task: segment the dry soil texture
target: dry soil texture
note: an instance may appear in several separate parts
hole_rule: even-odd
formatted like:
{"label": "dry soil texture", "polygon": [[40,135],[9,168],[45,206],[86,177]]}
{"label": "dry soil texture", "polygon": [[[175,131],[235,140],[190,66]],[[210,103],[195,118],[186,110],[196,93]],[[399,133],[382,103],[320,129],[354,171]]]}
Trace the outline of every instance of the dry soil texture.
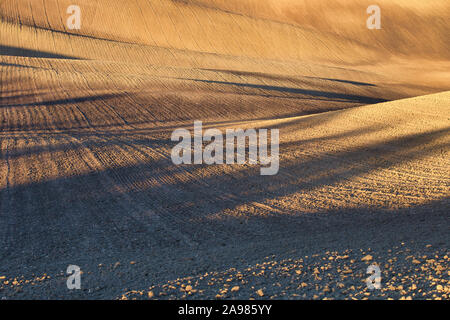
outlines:
{"label": "dry soil texture", "polygon": [[[61,298],[67,299],[270,298],[309,299],[338,298],[449,299],[450,163],[449,159],[450,89],[449,1],[380,0],[382,30],[368,30],[366,9],[373,1],[233,0],[1,0],[0,13],[0,299]],[[276,176],[261,176],[258,165],[174,165],[171,160],[171,134],[175,128],[192,128],[194,120],[202,120],[207,128],[267,128],[280,130],[280,170]],[[82,290],[67,290],[66,267],[78,264],[82,271]],[[367,290],[366,269],[376,263],[383,273],[381,290]],[[76,2],[82,10],[81,30],[68,30],[66,8]]]}

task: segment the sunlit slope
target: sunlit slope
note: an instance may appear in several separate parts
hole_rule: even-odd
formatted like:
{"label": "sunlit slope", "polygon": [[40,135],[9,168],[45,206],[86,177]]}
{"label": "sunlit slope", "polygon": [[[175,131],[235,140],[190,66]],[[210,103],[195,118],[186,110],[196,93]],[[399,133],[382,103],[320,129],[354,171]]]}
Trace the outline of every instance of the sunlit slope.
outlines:
{"label": "sunlit slope", "polygon": [[[211,1],[197,0],[182,1],[162,0],[153,1],[109,0],[92,1],[81,0],[76,3],[82,8],[82,30],[72,32],[66,28],[67,8],[74,1],[64,0],[5,0],[0,4],[2,20],[27,26],[99,38],[163,47],[233,55],[285,59],[300,59],[311,58],[330,61],[352,63],[374,61],[389,58],[389,54],[413,57],[449,59],[450,53],[448,18],[450,14],[450,6],[446,0],[424,1],[383,0],[376,3],[382,8],[382,30],[370,30],[366,29],[367,7],[373,4],[370,0],[358,1],[321,1],[266,0],[262,1],[248,0],[231,1],[215,0]],[[101,57],[100,51],[96,57]]]}
{"label": "sunlit slope", "polygon": [[[369,209],[385,208],[391,210],[431,204],[442,200],[448,206],[448,198],[450,194],[449,159],[450,135],[450,92],[436,94],[308,116],[276,120],[259,124],[260,127],[280,128],[281,137],[281,167],[278,179],[279,187],[274,187],[274,191],[284,189],[278,196],[266,202],[275,208],[283,208],[282,212],[341,210],[365,207]],[[264,186],[259,191],[264,193]]]}
{"label": "sunlit slope", "polygon": [[[422,5],[417,1],[382,1],[382,30],[367,30],[366,25],[368,1],[344,1],[331,3],[324,1],[249,1],[173,1],[169,0],[141,1],[102,0],[94,1],[81,0],[77,2],[82,11],[82,30],[68,30],[66,23],[68,16],[66,8],[74,3],[67,0],[5,0],[0,3],[0,54],[4,57],[24,56],[57,59],[84,59],[121,62],[140,65],[229,70],[281,75],[310,76],[368,83],[394,90],[396,95],[385,94],[378,97],[391,99],[443,91],[449,88],[450,76],[448,29],[448,3],[437,0]],[[354,92],[353,87],[345,92]]]}
{"label": "sunlit slope", "polygon": [[[146,1],[117,0],[109,1],[102,0],[93,2],[86,0],[78,1],[83,13],[83,23],[80,31],[72,32],[73,34],[124,42],[185,50],[215,53],[227,55],[283,59],[320,58],[324,60],[343,61],[348,54],[348,50],[352,51],[356,61],[365,61],[376,58],[377,53],[350,39],[339,39],[332,35],[279,22],[255,18],[196,5],[189,2],[168,0]],[[40,28],[61,32],[69,32],[66,25],[67,15],[66,8],[73,3],[68,0],[61,1],[51,0],[44,1],[30,0],[20,1],[8,0],[1,3],[1,17],[5,21],[35,28]],[[100,51],[83,53],[75,48],[58,46],[58,43],[48,44],[38,41],[34,47],[63,54],[102,59],[104,53]],[[8,30],[2,30],[2,37],[8,38]]]}
{"label": "sunlit slope", "polygon": [[[82,11],[82,30],[68,30],[66,24],[68,16],[66,9],[72,2],[64,0],[5,0],[0,3],[0,68],[1,72],[0,95],[3,129],[59,129],[141,124],[157,126],[158,122],[179,121],[189,122],[196,119],[237,120],[292,116],[351,107],[448,90],[450,83],[450,63],[443,34],[448,28],[442,22],[447,6],[442,0],[423,5],[413,1],[411,6],[402,1],[381,4],[383,21],[396,17],[397,28],[391,28],[383,22],[383,30],[368,30],[365,25],[365,2],[352,1],[338,2],[328,6],[322,1],[310,2],[266,1],[260,6],[251,1],[172,1],[168,0],[146,1],[78,1]],[[414,22],[422,32],[433,29],[430,35],[405,31]],[[425,37],[427,45],[420,44]]]}
{"label": "sunlit slope", "polygon": [[[447,38],[450,33],[450,26],[448,22],[450,15],[450,3],[445,0],[422,1],[418,0],[381,0],[376,2],[368,0],[317,0],[313,1],[305,0],[266,0],[262,6],[260,0],[242,0],[238,1],[220,0],[192,0],[188,2],[203,6],[252,17],[292,24],[296,26],[309,28],[322,32],[354,40],[383,54],[398,54],[411,57],[426,57],[440,59],[450,59],[450,43]],[[372,5],[378,5],[381,10],[381,30],[370,30],[366,28],[366,21],[369,16],[365,10]]]}

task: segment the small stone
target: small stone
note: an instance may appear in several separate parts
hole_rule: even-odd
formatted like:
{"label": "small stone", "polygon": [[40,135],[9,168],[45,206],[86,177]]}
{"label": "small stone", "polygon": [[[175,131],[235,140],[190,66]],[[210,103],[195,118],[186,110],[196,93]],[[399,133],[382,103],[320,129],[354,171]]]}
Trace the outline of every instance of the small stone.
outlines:
{"label": "small stone", "polygon": [[341,272],[345,274],[350,274],[354,272],[350,269],[346,269]]}
{"label": "small stone", "polygon": [[371,261],[373,259],[372,255],[367,255],[360,260],[364,261]]}
{"label": "small stone", "polygon": [[259,289],[259,291],[258,289],[256,293],[261,297],[265,296],[264,295],[264,293],[262,289]]}
{"label": "small stone", "polygon": [[235,292],[239,291],[240,287],[238,286],[234,286],[233,288],[232,286],[231,292]]}

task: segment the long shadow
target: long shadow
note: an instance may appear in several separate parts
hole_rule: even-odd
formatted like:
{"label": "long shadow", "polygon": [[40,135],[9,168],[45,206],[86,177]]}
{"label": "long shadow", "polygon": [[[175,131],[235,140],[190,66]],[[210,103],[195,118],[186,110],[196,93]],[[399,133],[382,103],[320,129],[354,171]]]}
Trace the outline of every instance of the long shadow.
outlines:
{"label": "long shadow", "polygon": [[343,83],[350,84],[358,86],[365,86],[376,87],[376,85],[371,83],[355,81],[340,79],[305,76],[300,75],[297,77],[287,76],[283,75],[271,74],[260,72],[241,71],[237,70],[222,69],[200,68],[201,70],[226,73],[235,75],[240,76],[253,76],[282,81],[293,81],[300,80],[301,77],[312,79],[324,80],[327,81]]}
{"label": "long shadow", "polygon": [[13,104],[3,104],[1,101],[9,98],[4,98],[0,99],[0,108],[11,107],[18,107],[41,106],[48,106],[63,105],[80,103],[92,101],[97,101],[105,99],[117,98],[126,95],[124,94],[104,94],[100,95],[93,95],[81,97],[76,97],[64,99],[49,100],[41,101],[34,101],[29,103]]}
{"label": "long shadow", "polygon": [[10,46],[0,45],[0,55],[13,56],[29,57],[42,58],[65,59],[72,59],[79,60],[79,58],[65,55],[57,54],[41,51]]}
{"label": "long shadow", "polygon": [[44,69],[42,68],[33,66],[21,65],[23,64],[10,63],[0,62],[0,66],[11,67],[27,68],[32,69]]}
{"label": "long shadow", "polygon": [[[13,160],[21,157],[36,156],[48,152],[53,153],[75,151],[79,151],[81,148],[96,149],[106,148],[112,146],[133,145],[136,147],[160,148],[172,143],[170,139],[165,140],[161,139],[156,139],[142,138],[142,136],[134,137],[128,134],[122,137],[122,136],[111,134],[94,133],[76,133],[70,134],[64,133],[60,139],[61,143],[56,143],[46,147],[42,146],[34,146],[23,148],[16,148],[13,150],[9,150],[7,154],[3,152],[0,155],[0,159],[5,160]],[[77,139],[83,139],[83,144],[77,144],[70,140],[71,136]],[[54,137],[57,135],[51,134],[47,135]],[[100,138],[106,140],[98,140]],[[89,138],[95,138],[96,140]]]}
{"label": "long shadow", "polygon": [[359,86],[363,86],[376,87],[376,85],[371,83],[354,81],[348,80],[339,79],[331,78],[312,77],[307,76],[306,78],[316,79],[328,81],[343,83],[355,85]]}
{"label": "long shadow", "polygon": [[[52,126],[34,125],[23,126],[15,128],[8,127],[8,129],[0,123],[0,131],[4,133],[26,132],[35,133],[38,131],[46,131],[58,129],[50,135],[67,135],[67,134],[80,136],[85,135],[91,135],[93,132],[84,133],[79,130],[99,130],[95,133],[99,135],[132,134],[138,134],[161,133],[181,128],[189,129],[189,128],[193,127],[194,118],[179,118],[169,121],[178,123],[174,125],[160,125],[159,121],[154,127],[147,127],[153,124],[156,120],[142,121],[132,121],[127,119],[127,124],[134,128],[119,128],[124,125],[124,121],[117,121],[106,124],[97,124],[75,125],[67,121],[57,122],[53,122]],[[214,121],[208,120],[205,121],[205,127],[219,126],[239,123],[243,121],[251,122],[254,121],[259,121],[274,120],[274,117],[255,117],[246,119],[238,118],[231,120]],[[314,114],[314,112],[297,112],[284,115],[280,118],[296,117],[305,115]],[[324,112],[333,110],[326,109]],[[146,126],[143,128],[139,126]]]}
{"label": "long shadow", "polygon": [[[85,124],[72,122],[68,120],[62,121],[52,121],[50,126],[48,123],[43,124],[31,122],[24,126],[8,126],[8,122],[1,122],[0,129],[4,132],[43,130],[55,130],[53,129],[73,131],[79,129],[91,129],[100,130],[105,129],[107,130],[115,126],[124,125],[124,120],[126,117],[126,124],[131,126],[152,125],[152,122],[158,122],[157,118],[147,120],[136,119],[126,114],[123,119],[119,117],[117,122],[112,117],[110,123],[95,123],[91,121]],[[102,100],[124,97],[128,94],[116,93],[111,94],[101,94],[52,100],[47,100],[35,94],[25,94],[0,97],[0,108],[14,108],[40,106],[59,106],[74,105],[78,103],[101,101],[107,103]],[[280,118],[294,117],[335,110],[337,108],[329,108],[313,109],[307,109],[294,112],[288,112],[277,116]],[[222,123],[230,123],[244,120],[248,121],[265,120],[274,120],[273,116],[255,116],[245,119],[236,116],[234,120],[211,121],[212,119],[207,119],[209,123],[221,124]],[[167,119],[166,121],[188,122],[197,119],[193,117],[181,117],[175,114],[173,119]],[[179,127],[179,125],[169,127],[158,124],[158,128],[145,130],[161,131],[163,129],[173,129]],[[116,107],[120,103],[116,101],[109,107]],[[13,103],[17,99],[21,99],[20,103]],[[233,119],[232,115],[227,117],[227,119]],[[89,113],[85,115],[89,121]],[[129,130],[124,128],[123,132]],[[299,97],[291,97],[296,99]],[[147,108],[144,105],[143,109]]]}
{"label": "long shadow", "polygon": [[388,100],[356,95],[346,94],[314,90],[296,88],[276,86],[272,86],[255,84],[242,83],[221,81],[213,80],[209,80],[186,78],[176,78],[182,80],[192,81],[213,84],[219,84],[249,88],[253,88],[272,91],[283,92],[295,94],[307,95],[317,97],[322,97],[332,99],[340,99],[346,101],[361,103],[366,104],[372,104],[384,102]]}
{"label": "long shadow", "polygon": [[[55,143],[48,147],[44,147],[39,145],[16,148],[8,151],[8,159],[15,159],[24,156],[38,155],[45,152],[54,152],[76,150],[82,147],[69,141],[71,137],[85,141],[84,146],[88,148],[98,147],[100,148],[127,143],[131,143],[137,145],[151,147],[161,147],[173,144],[169,139],[164,139],[152,137],[152,135],[161,135],[165,136],[170,135],[173,130],[178,129],[182,129],[193,130],[193,123],[159,126],[152,128],[138,128],[128,129],[116,128],[117,124],[123,126],[123,122],[114,124],[87,126],[74,128],[60,132],[47,132],[40,138],[47,137],[57,138],[62,143]],[[309,128],[313,128],[319,125],[323,125],[327,122],[334,118],[335,114],[330,114],[325,118],[321,117],[315,118],[297,118],[298,114],[294,114],[273,125],[263,124],[265,129],[282,129],[290,126],[297,127],[302,126],[303,122],[307,122]],[[212,128],[217,129],[233,126],[237,128],[241,128],[251,123],[256,122],[274,120],[271,116],[268,118],[254,118],[246,120],[242,124],[242,120],[212,121],[205,121],[203,124],[203,130]],[[319,138],[308,140],[310,142],[322,139],[323,140],[334,139],[353,136],[359,134],[372,132],[381,129],[379,128],[368,128],[357,131],[352,131],[332,136]],[[149,124],[147,122],[133,122],[129,125]],[[0,152],[0,159],[7,160],[6,154]],[[96,132],[88,131],[84,131],[79,129],[94,129]],[[25,134],[24,139],[31,138]],[[302,139],[301,144],[307,141]],[[103,141],[93,139],[106,139]],[[35,136],[34,132],[31,137]]]}

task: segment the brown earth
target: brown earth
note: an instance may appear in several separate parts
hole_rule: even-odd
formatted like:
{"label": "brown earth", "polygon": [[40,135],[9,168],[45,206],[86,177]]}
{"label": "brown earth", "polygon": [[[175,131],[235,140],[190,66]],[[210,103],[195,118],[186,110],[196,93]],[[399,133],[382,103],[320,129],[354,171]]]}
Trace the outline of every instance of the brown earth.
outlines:
{"label": "brown earth", "polygon": [[[307,298],[449,298],[449,199],[450,49],[448,20],[450,9],[449,1],[377,1],[382,10],[382,30],[368,30],[365,25],[369,1],[323,1],[264,0],[121,1],[117,0],[77,1],[82,10],[82,30],[68,30],[66,9],[72,0],[3,0],[0,9],[0,297],[8,299],[35,298]],[[277,176],[260,176],[258,165],[176,166],[171,161],[171,134],[177,127],[191,128],[194,120],[202,120],[207,128],[271,128],[280,130],[280,169]],[[377,262],[383,273],[383,290],[370,291],[365,287],[366,267]],[[73,263],[83,270],[82,291],[67,290],[65,268]]]}

